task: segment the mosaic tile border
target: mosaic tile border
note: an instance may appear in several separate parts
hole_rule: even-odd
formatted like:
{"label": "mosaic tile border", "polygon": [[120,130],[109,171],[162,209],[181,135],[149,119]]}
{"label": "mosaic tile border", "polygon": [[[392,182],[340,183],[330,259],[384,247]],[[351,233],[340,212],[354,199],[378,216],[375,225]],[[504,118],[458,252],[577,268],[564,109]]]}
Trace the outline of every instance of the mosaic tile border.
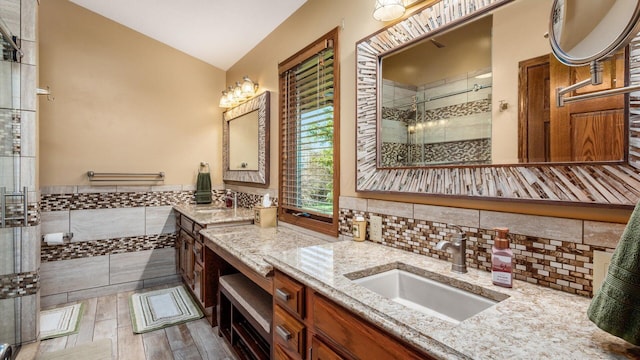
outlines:
{"label": "mosaic tile border", "polygon": [[0,276],[0,299],[8,299],[22,297],[37,294],[40,287],[40,276],[38,271],[33,272],[27,272],[5,275]]}
{"label": "mosaic tile border", "polygon": [[195,191],[148,191],[144,192],[126,192],[84,193],[42,194],[40,202],[40,211],[54,211],[79,210],[121,208],[152,206],[165,206],[174,205],[182,203],[195,203]]}
{"label": "mosaic tile border", "polygon": [[99,240],[66,243],[59,245],[48,245],[43,241],[41,245],[41,262],[46,262],[67,260],[106,255],[126,253],[165,248],[174,247],[177,236],[175,232],[170,234],[146,235]]}
{"label": "mosaic tile border", "polygon": [[[509,234],[510,242],[515,258],[514,275],[515,279],[562,291],[587,297],[592,296],[593,264],[593,254],[595,250],[608,251],[614,250],[603,247],[515,234]],[[382,241],[378,242],[383,245],[447,261],[451,260],[447,252],[435,250],[436,244],[458,231],[443,223],[340,208],[339,229],[342,235],[351,236],[351,225],[356,215],[367,217],[374,215],[382,216]],[[491,272],[491,249],[495,234],[494,230],[483,229],[461,226],[467,234],[467,266]]]}
{"label": "mosaic tile border", "polygon": [[[172,206],[180,204],[195,204],[195,191],[149,191],[131,192],[77,193],[42,194],[40,202],[40,211],[57,211],[103,209],[162,206]],[[259,195],[241,192],[237,192],[238,196],[238,206],[250,208],[262,202],[263,195]],[[212,202],[222,205],[224,204],[225,190],[212,190]],[[273,202],[277,204],[277,199],[273,198]]]}

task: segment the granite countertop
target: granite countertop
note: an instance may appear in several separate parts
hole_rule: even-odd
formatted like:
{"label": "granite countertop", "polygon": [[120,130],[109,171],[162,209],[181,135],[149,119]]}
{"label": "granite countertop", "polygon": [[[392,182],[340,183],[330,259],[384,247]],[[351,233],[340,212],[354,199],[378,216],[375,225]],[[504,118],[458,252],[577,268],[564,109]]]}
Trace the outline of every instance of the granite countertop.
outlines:
{"label": "granite countertop", "polygon": [[222,207],[215,204],[181,204],[173,206],[175,207],[173,208],[201,225],[223,224],[247,222],[253,221],[254,214],[253,209],[238,207],[237,209]]}
{"label": "granite countertop", "polygon": [[[451,263],[368,242],[341,241],[307,247],[289,246],[290,250],[267,254],[267,262],[350,310],[393,334],[439,358],[450,359],[617,359],[640,358],[640,349],[599,329],[587,319],[586,312],[591,299],[565,293],[516,280],[512,289],[492,285],[490,273],[473,269],[464,275],[450,272]],[[379,295],[349,280],[384,271],[393,268],[404,268],[440,276],[440,281],[455,282],[494,297],[509,297],[463,322],[454,323],[411,309]]]}
{"label": "granite countertop", "polygon": [[200,232],[205,238],[205,245],[209,242],[234,256],[262,276],[270,276],[273,270],[272,266],[263,259],[270,254],[280,253],[284,250],[302,248],[327,243],[327,239],[320,236],[309,235],[284,226],[269,228],[264,228],[254,225],[243,225],[227,227],[214,227],[201,230]]}

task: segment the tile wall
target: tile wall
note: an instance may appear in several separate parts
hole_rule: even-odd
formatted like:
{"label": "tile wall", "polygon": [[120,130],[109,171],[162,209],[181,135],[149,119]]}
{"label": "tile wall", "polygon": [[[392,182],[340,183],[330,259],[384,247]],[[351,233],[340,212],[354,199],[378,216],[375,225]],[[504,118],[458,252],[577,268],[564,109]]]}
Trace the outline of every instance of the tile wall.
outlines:
{"label": "tile wall", "polygon": [[35,341],[38,335],[39,295],[39,244],[40,227],[37,209],[38,195],[35,187],[36,179],[36,156],[37,152],[36,135],[36,26],[37,0],[2,0],[0,4],[0,14],[9,31],[18,38],[18,44],[25,55],[17,62],[9,60],[3,41],[0,62],[0,165],[0,186],[5,188],[8,193],[21,192],[27,188],[27,222],[23,220],[25,216],[22,197],[7,198],[7,206],[0,211],[5,218],[19,218],[15,220],[8,220],[0,230],[0,343],[20,344]]}
{"label": "tile wall", "polygon": [[[68,186],[42,187],[40,204],[42,234],[61,233],[72,235],[70,239],[59,245],[48,245],[42,241],[40,257],[41,263],[41,302],[44,307],[91,297],[178,281],[175,266],[175,244],[176,234],[175,215],[172,206],[183,203],[194,203],[194,185],[156,186],[114,186]],[[238,194],[238,206],[250,207],[262,201],[262,195],[236,190]],[[225,189],[214,189],[213,194],[213,203],[223,206]]]}
{"label": "tile wall", "polygon": [[458,230],[451,226],[459,226],[468,236],[466,256],[468,266],[487,271],[491,270],[491,249],[496,227],[508,227],[510,231],[510,245],[515,257],[515,279],[583,296],[592,296],[593,264],[594,251],[613,252],[626,225],[620,224],[541,216],[405,203],[348,197],[340,197],[340,231],[342,238],[351,238],[351,224],[356,214],[368,218],[372,215],[382,216],[383,224],[381,244],[432,257],[449,261],[450,254],[435,250],[436,244]]}

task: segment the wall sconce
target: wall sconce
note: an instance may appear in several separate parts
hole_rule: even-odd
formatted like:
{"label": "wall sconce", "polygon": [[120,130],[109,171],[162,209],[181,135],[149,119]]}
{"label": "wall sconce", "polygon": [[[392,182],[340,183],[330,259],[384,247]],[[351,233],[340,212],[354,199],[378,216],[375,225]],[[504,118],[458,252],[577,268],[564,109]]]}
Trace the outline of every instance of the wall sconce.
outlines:
{"label": "wall sconce", "polygon": [[373,14],[374,19],[381,21],[389,21],[397,19],[401,17],[405,12],[405,6],[402,0],[376,0],[375,7]]}
{"label": "wall sconce", "polygon": [[259,85],[251,80],[248,76],[244,76],[242,83],[238,82],[235,83],[235,86],[231,86],[226,90],[222,91],[222,95],[220,99],[219,106],[223,108],[229,108],[240,104],[246,101],[255,96]]}
{"label": "wall sconce", "polygon": [[[404,15],[406,9],[426,0],[376,0],[375,10],[374,11],[373,16],[376,20],[381,21],[389,21],[397,19]],[[434,2],[437,0],[429,0],[429,2]]]}

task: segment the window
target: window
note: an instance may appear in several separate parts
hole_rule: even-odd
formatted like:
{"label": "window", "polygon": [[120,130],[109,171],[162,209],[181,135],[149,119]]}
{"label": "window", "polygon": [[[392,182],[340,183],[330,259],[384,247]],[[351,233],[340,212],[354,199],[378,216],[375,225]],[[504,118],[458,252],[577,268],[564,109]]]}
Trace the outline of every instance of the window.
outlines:
{"label": "window", "polygon": [[339,73],[337,43],[338,29],[336,28],[279,65],[280,142],[279,215],[280,220],[332,235],[337,236],[338,232],[339,160],[339,138],[338,134],[339,122]]}

